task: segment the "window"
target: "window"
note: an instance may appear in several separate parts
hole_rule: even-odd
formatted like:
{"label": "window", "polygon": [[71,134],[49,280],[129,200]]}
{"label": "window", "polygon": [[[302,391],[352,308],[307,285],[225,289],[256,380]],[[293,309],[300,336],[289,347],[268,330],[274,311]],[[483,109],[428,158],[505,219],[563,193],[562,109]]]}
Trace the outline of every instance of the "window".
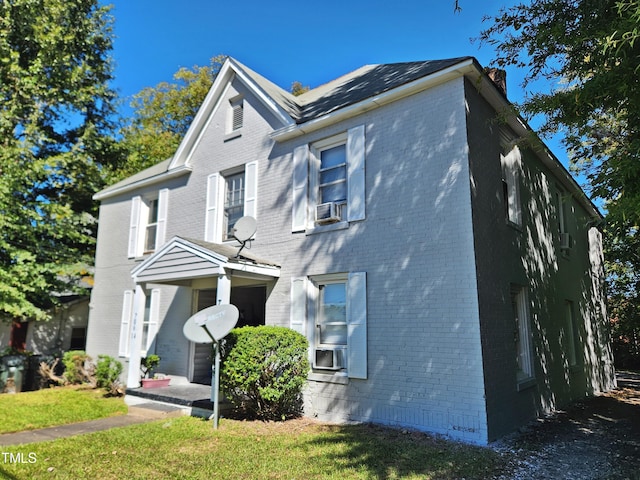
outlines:
{"label": "window", "polygon": [[257,183],[258,161],[247,163],[240,172],[236,169],[229,172],[220,172],[209,175],[207,181],[207,187],[205,221],[205,232],[204,237],[205,241],[217,243],[226,240],[232,240],[231,230],[237,220],[243,216],[249,216],[256,217],[257,209]]}
{"label": "window", "polygon": [[308,277],[300,277],[292,279],[291,297],[291,328],[306,335],[309,341],[311,362],[315,373],[330,375],[346,375],[350,378],[367,378],[366,293],[366,272],[353,272],[348,274],[333,274]]}
{"label": "window", "polygon": [[86,346],[86,339],[87,329],[84,327],[74,327],[71,331],[71,336],[69,350],[85,350]]}
{"label": "window", "polygon": [[158,249],[165,241],[169,189],[163,189],[153,196],[136,196],[132,198],[132,202],[129,233],[128,258],[135,258],[154,251]]}
{"label": "window", "polygon": [[569,365],[572,367],[577,365],[577,359],[576,340],[577,336],[575,318],[574,307],[573,302],[567,300],[565,303],[565,327],[564,331],[565,349]]}
{"label": "window", "polygon": [[501,155],[502,177],[502,191],[506,220],[511,223],[518,226],[522,226],[522,217],[520,199],[519,172],[521,160],[520,152],[517,146],[513,146],[507,155]]}
{"label": "window", "polygon": [[[144,294],[144,311],[141,335],[141,356],[145,356],[152,345],[157,333],[159,321],[160,293],[160,289],[154,289]],[[133,326],[132,320],[135,306],[134,301],[134,291],[127,289],[124,293],[121,319],[121,323],[119,347],[119,355],[125,357],[130,356],[130,342],[132,334],[131,330]]]}
{"label": "window", "polygon": [[317,285],[318,291],[318,307],[316,317],[316,342],[317,346],[326,345],[347,345],[346,291],[346,281],[338,281],[340,282],[322,283]]}
{"label": "window", "polygon": [[573,247],[573,239],[568,232],[567,221],[567,196],[562,190],[556,191],[556,208],[558,232],[558,238],[560,249],[565,256],[569,255],[570,251]]}
{"label": "window", "polygon": [[528,297],[525,287],[516,286],[512,286],[511,291],[511,304],[515,325],[514,338],[516,349],[517,378],[518,384],[534,378],[534,374],[532,344],[529,314]]}
{"label": "window", "polygon": [[231,230],[237,220],[243,216],[244,212],[244,199],[245,187],[244,189],[245,175],[243,172],[237,174],[231,175],[225,178],[226,193],[225,198],[223,222],[223,239],[225,240],[233,238]]}
{"label": "window", "polygon": [[297,147],[293,153],[293,200],[292,231],[306,231],[315,227],[335,223],[345,223],[365,219],[365,127],[362,125],[351,129],[344,133],[311,144]]}
{"label": "window", "polygon": [[158,220],[158,198],[147,201],[147,205],[148,217],[145,230],[145,234],[144,253],[146,253],[154,251],[156,247],[157,230]]}

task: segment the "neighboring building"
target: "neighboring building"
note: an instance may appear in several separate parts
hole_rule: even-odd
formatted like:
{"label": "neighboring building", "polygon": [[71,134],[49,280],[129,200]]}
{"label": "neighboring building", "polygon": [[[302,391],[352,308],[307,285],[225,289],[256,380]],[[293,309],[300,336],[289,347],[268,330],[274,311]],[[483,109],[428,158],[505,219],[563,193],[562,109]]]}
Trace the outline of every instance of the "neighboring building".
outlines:
{"label": "neighboring building", "polygon": [[[600,215],[569,174],[513,111],[505,96],[472,57],[445,60],[366,66],[296,98],[231,58],[226,61],[174,157],[95,194],[101,205],[87,348],[89,355],[110,354],[126,363],[128,387],[138,387],[140,356],[152,351],[162,356],[161,371],[196,382],[210,378],[210,346],[190,344],[181,333],[184,322],[195,312],[214,303],[233,303],[241,310],[241,324],[285,325],[308,336],[313,367],[305,393],[305,414],[325,420],[373,422],[428,431],[479,444],[490,442],[533,418],[577,398],[611,389],[615,383],[604,302]],[[241,216],[255,216],[259,228],[253,241],[236,257],[239,246],[230,229]]]}
{"label": "neighboring building", "polygon": [[0,352],[7,348],[22,351],[27,351],[37,355],[55,355],[60,356],[63,352],[71,350],[84,350],[86,345],[88,319],[89,315],[89,296],[71,295],[61,295],[59,298],[60,304],[51,311],[51,318],[46,321],[0,322]]}

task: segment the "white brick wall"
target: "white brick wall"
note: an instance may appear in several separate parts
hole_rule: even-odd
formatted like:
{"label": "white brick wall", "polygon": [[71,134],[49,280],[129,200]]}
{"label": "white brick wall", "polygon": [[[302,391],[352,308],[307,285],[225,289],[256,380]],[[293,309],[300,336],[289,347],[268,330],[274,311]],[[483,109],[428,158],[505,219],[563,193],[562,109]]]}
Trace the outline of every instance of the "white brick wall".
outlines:
{"label": "white brick wall", "polygon": [[[487,437],[471,219],[471,196],[468,170],[463,82],[458,79],[304,137],[277,145],[267,136],[277,124],[241,85],[234,84],[226,96],[245,94],[244,124],[242,137],[224,142],[224,112],[215,113],[191,156],[193,170],[188,177],[172,180],[170,188],[167,240],[175,235],[203,239],[206,175],[259,160],[258,211],[258,233],[251,252],[281,264],[281,275],[268,296],[266,309],[267,323],[288,326],[291,277],[351,271],[367,271],[368,319],[368,380],[351,380],[345,385],[310,381],[305,404],[307,413],[323,419],[369,421],[433,431],[480,444]],[[293,148],[366,124],[366,219],[343,230],[312,235],[291,232],[292,195],[291,190]],[[116,352],[123,288],[131,288],[130,270],[136,263],[125,258],[130,195],[103,202],[90,329],[90,354]],[[173,312],[168,321],[182,323],[190,291],[183,287],[176,296],[163,294],[162,313]],[[184,348],[171,349],[169,338],[180,344],[175,327],[163,326],[158,340],[174,362]]]}

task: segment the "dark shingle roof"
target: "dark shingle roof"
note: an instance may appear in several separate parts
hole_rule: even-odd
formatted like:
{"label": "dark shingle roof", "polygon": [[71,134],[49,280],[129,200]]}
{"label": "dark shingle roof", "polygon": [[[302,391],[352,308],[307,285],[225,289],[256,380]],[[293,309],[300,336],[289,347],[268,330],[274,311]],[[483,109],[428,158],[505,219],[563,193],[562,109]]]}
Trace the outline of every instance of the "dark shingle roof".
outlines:
{"label": "dark shingle roof", "polygon": [[297,97],[290,94],[255,72],[234,60],[237,66],[243,69],[253,80],[260,87],[272,98],[294,119],[296,123],[301,124],[409,83],[474,57],[458,57],[449,59],[374,65],[367,65],[311,90]]}

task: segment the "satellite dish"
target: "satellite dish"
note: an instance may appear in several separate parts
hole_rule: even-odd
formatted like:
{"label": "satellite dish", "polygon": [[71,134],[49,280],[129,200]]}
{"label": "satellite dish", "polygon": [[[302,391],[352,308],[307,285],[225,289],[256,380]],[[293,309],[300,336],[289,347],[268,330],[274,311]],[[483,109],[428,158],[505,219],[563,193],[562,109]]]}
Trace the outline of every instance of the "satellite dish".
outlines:
{"label": "satellite dish", "polygon": [[251,239],[256,232],[257,228],[257,223],[255,218],[250,216],[244,216],[237,220],[232,229],[232,234],[238,241],[242,243],[247,241]]}
{"label": "satellite dish", "polygon": [[197,343],[210,343],[217,342],[226,336],[235,326],[239,317],[239,312],[236,306],[228,305],[217,305],[210,307],[198,312],[187,320],[183,328],[183,333],[188,340]]}

